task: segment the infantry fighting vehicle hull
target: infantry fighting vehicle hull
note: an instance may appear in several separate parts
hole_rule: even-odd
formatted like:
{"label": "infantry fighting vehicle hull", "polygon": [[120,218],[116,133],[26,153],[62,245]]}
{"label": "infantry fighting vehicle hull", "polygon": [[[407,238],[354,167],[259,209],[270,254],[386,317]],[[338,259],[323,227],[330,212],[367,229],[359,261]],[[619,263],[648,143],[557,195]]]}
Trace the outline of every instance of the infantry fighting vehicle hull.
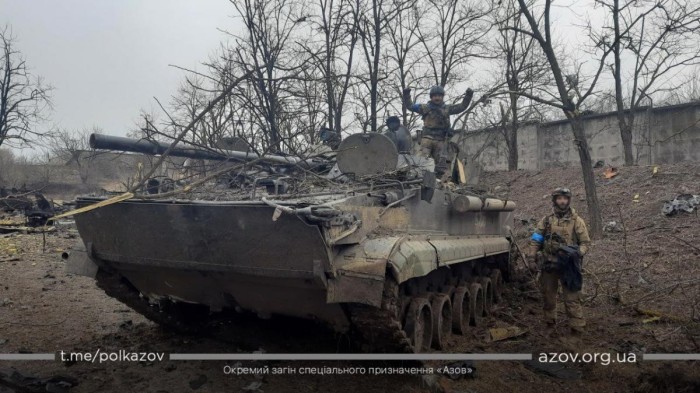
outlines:
{"label": "infantry fighting vehicle hull", "polygon": [[[99,286],[113,296],[160,323],[178,324],[173,304],[200,304],[214,311],[229,309],[252,311],[263,317],[276,314],[321,320],[339,331],[357,330],[377,351],[426,351],[431,347],[441,349],[450,333],[464,334],[484,316],[499,299],[504,279],[509,278],[511,245],[507,234],[514,203],[476,195],[463,188],[427,187],[423,177],[408,179],[405,172],[402,179],[376,177],[371,181],[345,179],[345,188],[308,192],[281,192],[278,187],[256,188],[257,181],[236,200],[131,199],[75,215],[87,258],[70,261],[71,270],[96,277]],[[79,197],[78,207],[88,206],[105,198]]]}

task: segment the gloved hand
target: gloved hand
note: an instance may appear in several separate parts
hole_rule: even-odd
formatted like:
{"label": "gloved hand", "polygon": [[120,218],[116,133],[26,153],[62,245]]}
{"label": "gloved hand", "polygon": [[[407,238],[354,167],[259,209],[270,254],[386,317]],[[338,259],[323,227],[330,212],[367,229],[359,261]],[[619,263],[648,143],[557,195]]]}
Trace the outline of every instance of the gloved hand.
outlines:
{"label": "gloved hand", "polygon": [[466,91],[465,95],[469,101],[473,97],[474,93],[474,91],[470,88],[469,87]]}
{"label": "gloved hand", "polygon": [[470,104],[474,93],[472,89],[470,88],[468,88],[465,93],[464,97],[463,98],[462,105],[467,106]]}

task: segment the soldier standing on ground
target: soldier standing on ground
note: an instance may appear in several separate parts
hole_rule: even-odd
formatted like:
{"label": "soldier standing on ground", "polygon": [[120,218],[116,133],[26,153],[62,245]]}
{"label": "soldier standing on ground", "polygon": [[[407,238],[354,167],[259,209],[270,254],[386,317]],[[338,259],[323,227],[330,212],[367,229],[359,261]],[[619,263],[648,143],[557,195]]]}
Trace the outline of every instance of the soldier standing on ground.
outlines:
{"label": "soldier standing on ground", "polygon": [[570,205],[571,199],[571,191],[567,188],[557,188],[552,194],[553,212],[540,220],[531,238],[528,256],[531,265],[535,261],[541,270],[540,283],[544,301],[543,307],[545,323],[550,330],[555,326],[557,315],[556,311],[558,287],[562,283],[563,299],[572,334],[579,337],[583,332],[586,324],[583,315],[581,301],[581,264],[583,256],[587,253],[591,241],[584,221]]}
{"label": "soldier standing on ground", "polygon": [[459,114],[467,109],[473,96],[473,91],[468,88],[461,103],[452,105],[448,105],[444,103],[444,98],[445,92],[443,86],[435,85],[430,90],[430,102],[423,104],[417,104],[412,101],[410,88],[404,89],[403,94],[403,102],[405,107],[409,110],[421,115],[424,123],[420,141],[420,153],[424,158],[432,157],[436,166],[436,174],[441,175],[447,169],[446,158],[443,151],[447,140],[454,134],[450,122],[450,115]]}
{"label": "soldier standing on ground", "polygon": [[410,133],[406,127],[401,124],[399,117],[395,116],[391,116],[386,119],[387,130],[383,134],[391,139],[396,146],[399,153],[411,153],[412,149],[412,141]]}

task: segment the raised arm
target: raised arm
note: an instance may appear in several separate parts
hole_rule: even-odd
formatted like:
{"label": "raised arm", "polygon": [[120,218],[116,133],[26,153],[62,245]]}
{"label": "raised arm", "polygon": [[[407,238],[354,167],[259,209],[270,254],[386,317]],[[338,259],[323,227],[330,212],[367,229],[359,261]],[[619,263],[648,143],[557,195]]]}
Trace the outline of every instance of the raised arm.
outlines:
{"label": "raised arm", "polygon": [[407,88],[403,90],[403,104],[406,109],[413,112],[420,113],[421,113],[421,108],[420,104],[417,104],[412,101],[411,96],[411,88]]}
{"label": "raised arm", "polygon": [[466,92],[461,103],[449,106],[449,114],[451,115],[460,113],[464,111],[468,108],[474,93],[472,89],[468,88]]}

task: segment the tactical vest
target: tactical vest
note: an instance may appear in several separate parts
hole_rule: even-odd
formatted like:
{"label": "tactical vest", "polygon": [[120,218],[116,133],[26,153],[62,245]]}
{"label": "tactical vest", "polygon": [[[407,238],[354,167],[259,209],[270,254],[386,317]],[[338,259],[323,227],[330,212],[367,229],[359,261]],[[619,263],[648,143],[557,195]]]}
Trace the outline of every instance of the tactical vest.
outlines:
{"label": "tactical vest", "polygon": [[451,128],[449,110],[448,105],[444,104],[439,106],[429,104],[423,104],[422,113],[423,113],[422,118],[424,126],[423,135],[428,136],[444,137]]}
{"label": "tactical vest", "polygon": [[[562,217],[558,217],[553,213],[546,217],[543,236],[544,236],[543,252],[549,256],[555,256],[558,250],[560,245],[578,244],[579,240],[576,231],[576,223],[578,220],[578,216],[573,210],[569,214]],[[555,234],[562,239],[561,240],[557,239],[557,236],[551,236]]]}

